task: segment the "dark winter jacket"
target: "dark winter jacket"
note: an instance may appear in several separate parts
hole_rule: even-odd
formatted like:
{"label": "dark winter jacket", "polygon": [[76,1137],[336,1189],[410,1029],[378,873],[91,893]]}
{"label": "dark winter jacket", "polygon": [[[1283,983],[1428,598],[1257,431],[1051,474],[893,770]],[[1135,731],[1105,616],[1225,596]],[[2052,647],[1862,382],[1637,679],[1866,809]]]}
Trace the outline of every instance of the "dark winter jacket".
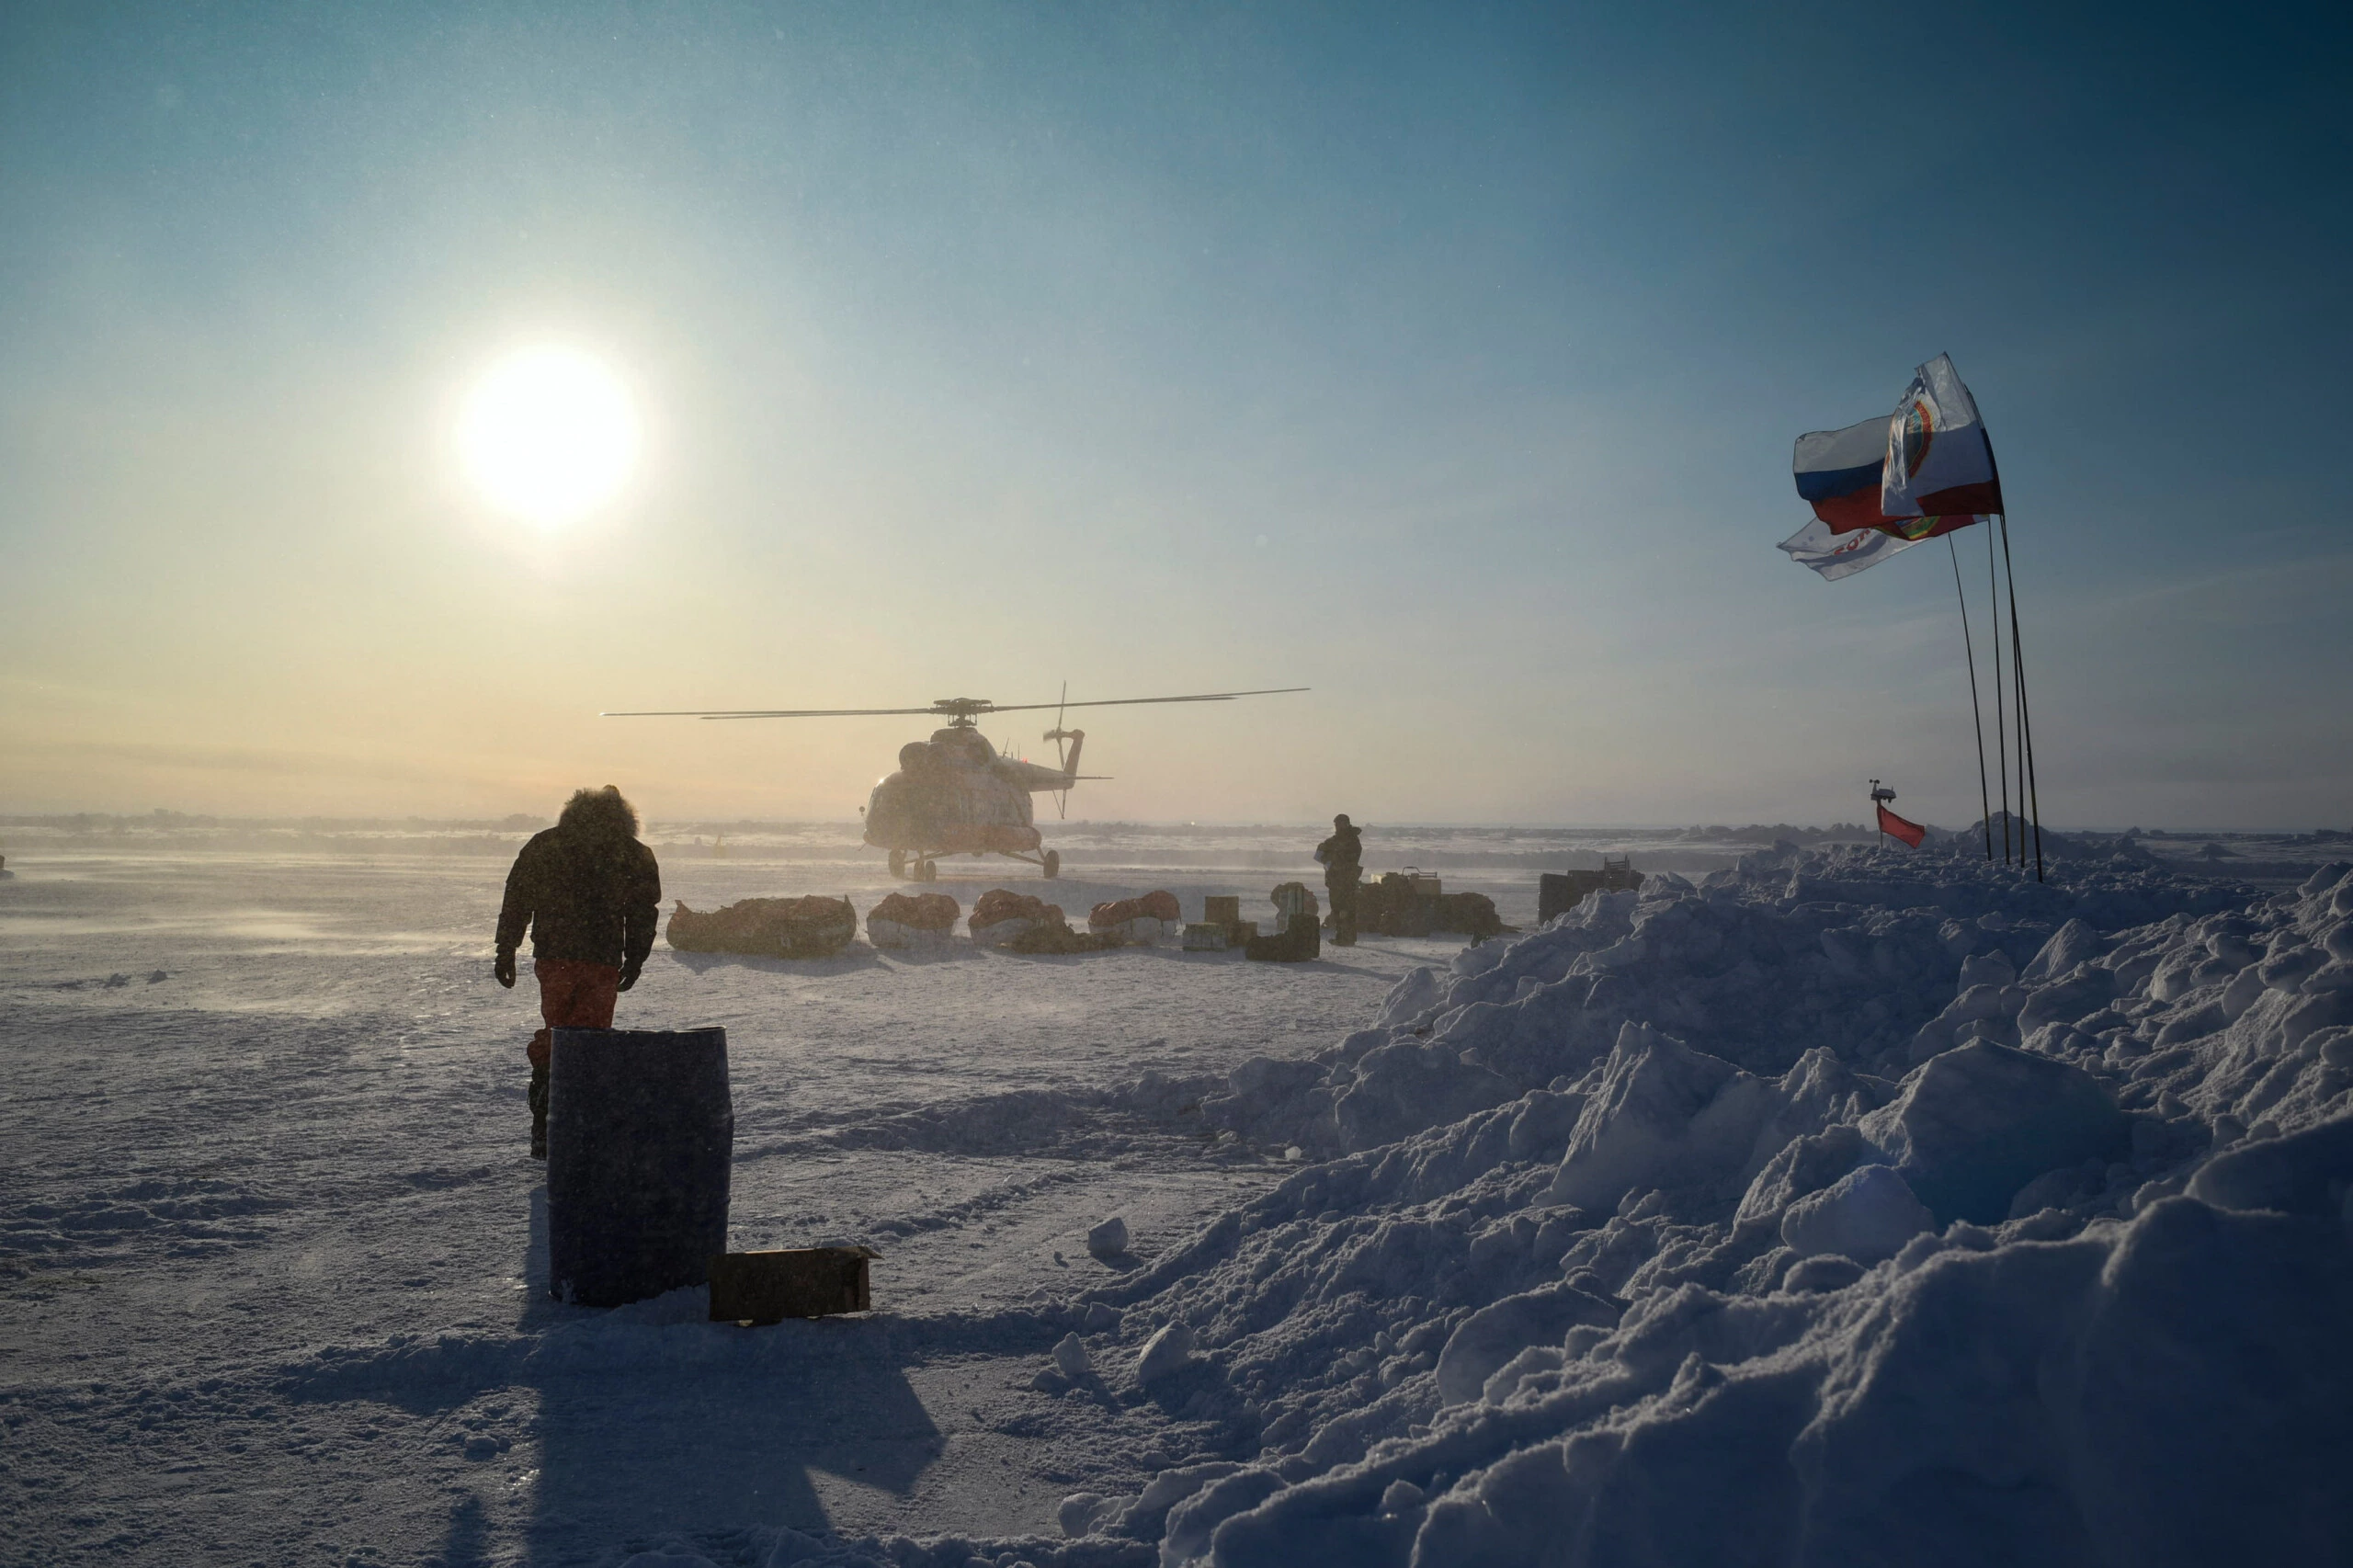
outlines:
{"label": "dark winter jacket", "polygon": [[1337,830],[1317,846],[1316,857],[1324,866],[1324,879],[1328,886],[1357,881],[1361,874],[1361,831],[1353,825]]}
{"label": "dark winter jacket", "polygon": [[507,880],[495,938],[502,954],[518,948],[527,927],[532,932],[534,957],[632,967],[643,964],[654,941],[661,894],[657,861],[650,849],[632,837],[558,826],[535,835],[520,851]]}

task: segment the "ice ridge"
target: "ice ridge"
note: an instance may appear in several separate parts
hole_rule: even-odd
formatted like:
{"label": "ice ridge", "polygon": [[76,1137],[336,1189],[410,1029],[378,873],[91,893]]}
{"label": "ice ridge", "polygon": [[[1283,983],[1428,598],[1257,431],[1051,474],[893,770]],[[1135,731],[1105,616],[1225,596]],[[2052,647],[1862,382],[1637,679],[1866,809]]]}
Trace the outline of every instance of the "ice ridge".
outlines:
{"label": "ice ridge", "polygon": [[1295,1142],[1326,1156],[1092,1301],[1103,1336],[1135,1342],[1178,1323],[1196,1337],[1189,1406],[1203,1449],[1134,1497],[1074,1500],[1063,1520],[1076,1540],[1156,1540],[1161,1564],[1551,1564],[2325,1562],[2353,1532],[2344,1324],[2353,1321],[2353,867],[2332,865],[2284,895],[2170,876],[2134,860],[2062,862],[2045,885],[1961,858],[1780,850],[1694,883],[1665,876],[1400,983],[1376,1022],[1307,1063],[1256,1059],[1203,1104],[1204,1118],[1259,1142]]}

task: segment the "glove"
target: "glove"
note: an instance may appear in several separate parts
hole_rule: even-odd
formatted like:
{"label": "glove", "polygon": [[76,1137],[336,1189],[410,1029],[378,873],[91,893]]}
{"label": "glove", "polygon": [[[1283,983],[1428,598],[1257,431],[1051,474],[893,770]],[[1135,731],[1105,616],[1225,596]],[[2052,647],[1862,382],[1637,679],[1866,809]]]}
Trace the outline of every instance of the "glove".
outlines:
{"label": "glove", "polygon": [[494,977],[502,987],[512,989],[517,980],[517,969],[516,955],[511,949],[498,952],[494,962]]}
{"label": "glove", "polygon": [[642,970],[642,961],[625,963],[620,970],[616,989],[620,992],[630,991],[639,979]]}

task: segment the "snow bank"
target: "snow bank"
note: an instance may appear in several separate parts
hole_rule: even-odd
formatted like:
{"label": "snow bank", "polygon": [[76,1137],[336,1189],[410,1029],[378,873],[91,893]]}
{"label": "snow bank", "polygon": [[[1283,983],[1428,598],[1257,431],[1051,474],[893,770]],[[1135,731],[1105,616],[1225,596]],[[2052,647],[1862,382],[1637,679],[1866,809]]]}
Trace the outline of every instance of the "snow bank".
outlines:
{"label": "snow bank", "polygon": [[1897,1254],[1913,1236],[1936,1229],[1934,1216],[1899,1173],[1887,1165],[1867,1165],[1856,1168],[1827,1188],[1794,1201],[1783,1212],[1779,1233],[1782,1243],[1801,1256],[1838,1256],[1873,1265]]}
{"label": "snow bank", "polygon": [[1393,991],[1376,1022],[1315,1058],[1314,1071],[1222,1096],[1204,1110],[1243,1136],[1330,1154],[1376,1146],[1588,1072],[1612,1051],[1627,1023],[1645,1024],[1691,1050],[1753,1074],[1780,1076],[1810,1052],[1824,1051],[1853,1072],[1894,1080],[1931,1056],[1977,1039],[2020,1045],[2020,1012],[2030,993],[2072,981],[2057,1008],[2118,983],[2111,935],[2171,920],[2168,933],[2244,924],[2251,890],[2169,875],[2134,860],[2059,864],[2048,884],[1979,860],[1875,850],[1776,851],[1755,853],[1697,885],[1671,873],[1651,877],[1642,891],[1597,893],[1536,934],[1467,949],[1446,971],[1423,971]]}
{"label": "snow bank", "polygon": [[976,1563],[1010,1568],[1157,1568],[1159,1554],[1149,1545],[1118,1540],[1063,1541],[1016,1539],[980,1541],[954,1536],[920,1540],[900,1535],[851,1538],[810,1534],[790,1528],[756,1527],[690,1543],[682,1539],[619,1560],[619,1568],[971,1568]]}
{"label": "snow bank", "polygon": [[1967,859],[1878,852],[1773,852],[1707,879],[1596,896],[1536,934],[1479,947],[1398,985],[1376,1023],[1305,1063],[1254,1058],[1201,1108],[1211,1123],[1259,1142],[1295,1142],[1329,1155],[1123,1282],[1084,1298],[1083,1334],[1132,1366],[1139,1347],[1190,1339],[1187,1361],[1155,1369],[1154,1396],[1186,1420],[1200,1451],[1131,1498],[1074,1497],[1063,1518],[1077,1542],[1156,1541],[1161,1564],[1992,1562],[2136,1563],[2327,1561],[2353,1533],[2346,1324],[2353,1321],[2353,868],[2331,866],[2283,896],[2173,878],[2136,861],[2063,862],[2045,886]]}

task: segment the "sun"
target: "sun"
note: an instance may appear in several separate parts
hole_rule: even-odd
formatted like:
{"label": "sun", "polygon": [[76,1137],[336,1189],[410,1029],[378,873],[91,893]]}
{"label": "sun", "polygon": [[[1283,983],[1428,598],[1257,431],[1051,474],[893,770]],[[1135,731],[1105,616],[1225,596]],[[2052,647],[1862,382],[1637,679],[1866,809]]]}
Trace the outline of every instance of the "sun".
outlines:
{"label": "sun", "polygon": [[550,527],[574,520],[613,498],[634,468],[640,444],[640,425],[633,401],[618,373],[594,356],[563,347],[542,347],[516,351],[495,362],[467,395],[456,428],[459,454],[468,476],[493,507]]}

